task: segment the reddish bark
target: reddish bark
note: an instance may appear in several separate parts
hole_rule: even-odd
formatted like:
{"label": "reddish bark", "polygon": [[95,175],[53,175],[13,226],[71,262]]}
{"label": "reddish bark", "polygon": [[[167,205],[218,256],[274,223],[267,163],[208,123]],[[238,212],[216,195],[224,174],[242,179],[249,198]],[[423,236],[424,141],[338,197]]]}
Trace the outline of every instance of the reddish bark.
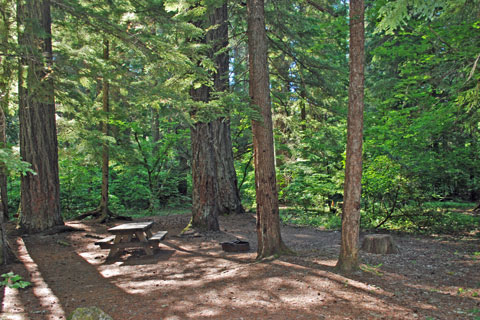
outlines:
{"label": "reddish bark", "polygon": [[[109,190],[109,148],[108,141],[104,139],[102,146],[102,177],[101,194],[101,198],[99,206],[99,215],[98,220],[103,222],[109,219],[110,213],[108,206]],[[102,107],[105,119],[102,123],[102,133],[105,139],[109,134],[109,127],[108,120],[110,108],[109,99],[109,81],[104,76],[102,84]],[[103,58],[107,62],[109,59],[109,41],[104,39]]]}
{"label": "reddish bark", "polygon": [[[215,156],[217,165],[218,198],[220,213],[225,214],[244,212],[240,199],[234,162],[231,139],[230,122],[228,117],[222,117],[212,122],[214,133]],[[215,63],[216,72],[213,76],[215,91],[220,92],[227,91],[229,86],[228,80],[229,72],[229,55],[227,50],[228,44],[228,17],[227,4],[226,2],[220,7],[215,9],[209,18],[211,26],[218,26],[207,33],[207,42],[212,44],[212,57]]]}
{"label": "reddish bark", "polygon": [[[207,123],[196,123],[191,131],[192,155],[192,175],[193,181],[192,204],[192,227],[207,230],[219,230],[218,217],[219,213],[240,213],[244,211],[240,201],[234,164],[229,122],[227,118],[222,117]],[[227,7],[225,3],[210,14],[208,23],[217,27],[209,31],[203,41],[211,44],[212,50],[209,56],[214,60],[217,71],[213,76],[214,89],[219,92],[228,90],[228,53],[224,50],[228,44]],[[192,100],[207,102],[211,99],[209,87],[203,86],[199,88],[191,90]]]}
{"label": "reddish bark", "polygon": [[21,205],[22,211],[19,226],[28,233],[39,232],[57,225],[64,225],[60,212],[58,162],[58,155],[55,116],[54,89],[52,75],[52,52],[50,0],[40,0],[36,1],[18,1],[17,6],[19,24],[23,25],[24,29],[19,35],[19,43],[22,49],[19,71],[19,109],[20,131],[20,152],[23,160],[29,162],[36,174],[29,173],[21,177]]}
{"label": "reddish bark", "polygon": [[257,260],[270,256],[284,253],[288,250],[282,240],[280,231],[278,197],[276,182],[276,175],[274,159],[274,148],[272,116],[270,94],[267,54],[267,40],[265,26],[264,0],[247,0],[249,65],[250,78],[249,83],[249,92],[253,104],[259,108],[260,119],[252,121],[255,172],[257,211],[257,235],[258,239]]}
{"label": "reddish bark", "polygon": [[344,199],[342,219],[342,227],[341,246],[339,258],[337,265],[338,269],[345,272],[350,272],[358,268],[359,264],[359,259],[358,255],[359,247],[359,234],[361,199],[362,159],[363,125],[364,93],[364,0],[350,0],[350,49],[349,53],[350,61],[350,71],[349,100],[347,124],[347,144],[345,181],[344,188]]}

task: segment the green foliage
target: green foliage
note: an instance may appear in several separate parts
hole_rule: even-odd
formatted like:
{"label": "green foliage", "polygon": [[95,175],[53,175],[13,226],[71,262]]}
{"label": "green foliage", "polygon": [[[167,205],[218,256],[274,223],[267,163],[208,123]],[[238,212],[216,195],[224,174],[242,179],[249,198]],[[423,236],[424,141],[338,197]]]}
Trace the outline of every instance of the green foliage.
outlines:
{"label": "green foliage", "polygon": [[0,276],[4,279],[0,282],[0,286],[8,286],[9,288],[22,289],[29,287],[31,284],[30,282],[22,280],[23,278],[19,275],[12,273],[14,272],[11,272],[3,274]]}
{"label": "green foliage", "polygon": [[310,211],[306,211],[291,209],[281,209],[280,212],[280,217],[282,222],[285,223],[303,226],[307,226],[320,227],[327,229],[333,230],[337,230],[341,228],[341,219],[339,215],[329,213]]}
{"label": "green foliage", "polygon": [[5,166],[6,170],[19,173],[23,175],[28,173],[33,174],[37,174],[30,168],[31,164],[21,160],[18,154],[9,148],[0,148],[0,162]]}
{"label": "green foliage", "polygon": [[[212,87],[213,61],[205,55],[212,48],[199,40],[206,35],[207,16],[220,1],[116,1],[66,0],[53,4],[53,35],[55,55],[56,98],[62,212],[69,218],[95,208],[99,203],[101,180],[101,157],[104,143],[108,143],[110,158],[110,205],[112,210],[129,214],[163,214],[168,207],[188,207],[191,190],[189,128],[195,121],[206,121],[228,115],[230,119],[235,162],[242,200],[247,207],[255,207],[255,188],[250,121],[259,117],[258,111],[250,106],[248,91],[248,49],[246,43],[245,6],[239,2],[229,2],[230,91],[222,93],[212,92],[209,104],[192,101],[189,89],[203,85]],[[362,228],[380,227],[403,231],[457,234],[478,228],[478,220],[464,212],[480,200],[480,73],[478,69],[479,41],[479,1],[451,0],[434,1],[406,0],[390,1],[368,1],[366,8],[366,84],[362,210]],[[340,227],[341,195],[343,191],[348,80],[348,1],[326,1],[322,11],[305,2],[280,0],[266,3],[271,94],[274,122],[278,190],[281,205],[290,209],[280,211],[283,222],[336,229]],[[19,177],[31,170],[13,150],[18,146],[15,85],[15,16],[9,1],[2,1],[4,25],[0,23],[1,54],[13,55],[1,60],[0,81],[2,107],[6,104],[8,141],[15,147],[0,149],[0,160],[9,170],[9,207],[16,212],[20,198]],[[110,83],[110,112],[102,111],[102,80]],[[106,39],[110,44],[110,60],[104,61],[101,43]],[[109,123],[110,132],[104,135],[101,125]]]}
{"label": "green foliage", "polygon": [[279,191],[279,195],[280,199],[287,203],[303,208],[306,212],[310,208],[315,208],[318,210],[324,210],[328,195],[333,193],[336,189],[336,184],[331,181],[331,177],[326,174],[314,172],[314,167],[307,162],[302,162],[300,161],[284,167],[278,180],[280,186],[287,185]]}

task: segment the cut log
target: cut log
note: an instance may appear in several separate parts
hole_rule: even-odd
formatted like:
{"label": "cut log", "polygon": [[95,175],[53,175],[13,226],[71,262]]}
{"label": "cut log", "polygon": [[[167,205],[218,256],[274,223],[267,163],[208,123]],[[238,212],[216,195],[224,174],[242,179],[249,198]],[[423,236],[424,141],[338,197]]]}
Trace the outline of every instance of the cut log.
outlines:
{"label": "cut log", "polygon": [[362,246],[362,250],[369,253],[382,254],[393,254],[398,253],[398,248],[394,243],[393,239],[391,235],[383,234],[375,234],[371,235],[368,235],[364,238]]}

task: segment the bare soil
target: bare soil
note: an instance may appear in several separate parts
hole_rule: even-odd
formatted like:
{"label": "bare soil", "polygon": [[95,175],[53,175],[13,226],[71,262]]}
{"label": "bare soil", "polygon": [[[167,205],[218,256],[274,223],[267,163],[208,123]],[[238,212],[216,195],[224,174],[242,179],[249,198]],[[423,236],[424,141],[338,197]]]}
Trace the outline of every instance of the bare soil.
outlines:
{"label": "bare soil", "polygon": [[[307,227],[282,226],[282,233],[285,243],[298,254],[260,262],[255,261],[256,240],[255,219],[251,214],[220,217],[221,232],[177,236],[190,219],[188,215],[154,217],[153,231],[168,230],[168,235],[151,257],[140,250],[130,250],[110,261],[105,261],[109,250],[102,250],[93,243],[99,238],[107,236],[107,228],[125,221],[117,221],[104,225],[71,220],[67,225],[84,230],[44,236],[37,235],[11,238],[21,262],[4,268],[2,272],[13,271],[32,283],[28,289],[2,289],[2,319],[65,319],[76,307],[97,306],[117,320],[130,319],[403,319],[480,319],[480,239],[476,236],[456,238],[438,236],[430,237],[400,234],[392,234],[400,250],[398,254],[378,255],[361,252],[362,270],[350,275],[338,274],[334,268],[339,251],[340,233]],[[251,251],[244,253],[226,253],[221,249],[220,242],[238,239],[250,241]]]}

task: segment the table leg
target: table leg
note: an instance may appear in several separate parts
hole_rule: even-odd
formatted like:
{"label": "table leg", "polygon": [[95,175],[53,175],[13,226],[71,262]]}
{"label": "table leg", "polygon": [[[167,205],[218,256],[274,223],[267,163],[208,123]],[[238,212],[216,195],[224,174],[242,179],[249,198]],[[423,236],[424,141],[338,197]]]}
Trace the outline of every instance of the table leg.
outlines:
{"label": "table leg", "polygon": [[122,235],[116,235],[114,240],[112,248],[111,248],[107,258],[109,258],[113,257],[118,253],[119,249],[119,248],[115,246],[116,244],[120,243],[123,237]]}
{"label": "table leg", "polygon": [[141,242],[145,244],[144,248],[145,252],[149,255],[153,255],[153,251],[152,248],[150,248],[147,238],[145,236],[144,232],[139,231],[135,232],[135,233],[140,242]]}
{"label": "table leg", "polygon": [[148,239],[153,235],[150,229],[148,230],[145,231],[145,232]]}

